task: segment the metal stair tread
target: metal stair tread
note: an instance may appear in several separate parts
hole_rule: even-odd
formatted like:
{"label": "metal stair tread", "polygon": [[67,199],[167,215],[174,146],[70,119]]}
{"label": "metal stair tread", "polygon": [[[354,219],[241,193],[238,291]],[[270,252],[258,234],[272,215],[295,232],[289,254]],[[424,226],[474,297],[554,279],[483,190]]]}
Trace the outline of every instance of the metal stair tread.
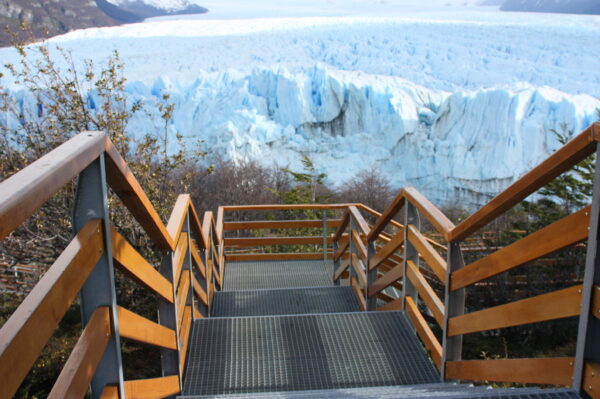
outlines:
{"label": "metal stair tread", "polygon": [[259,290],[225,291],[215,293],[211,317],[233,317],[279,315],[336,313],[345,312],[359,312],[359,307],[351,287],[329,286],[331,287],[313,287]]}

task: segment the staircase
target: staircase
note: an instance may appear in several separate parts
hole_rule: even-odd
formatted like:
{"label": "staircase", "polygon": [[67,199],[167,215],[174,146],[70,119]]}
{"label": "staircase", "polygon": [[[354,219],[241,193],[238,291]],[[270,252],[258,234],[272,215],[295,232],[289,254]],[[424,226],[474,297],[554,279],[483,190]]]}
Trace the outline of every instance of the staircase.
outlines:
{"label": "staircase", "polygon": [[[76,398],[109,399],[186,398],[585,398],[600,399],[600,166],[596,166],[591,204],[505,246],[468,259],[468,241],[480,230],[548,183],[593,154],[600,159],[600,122],[585,130],[473,214],[456,225],[413,187],[403,188],[382,214],[362,204],[285,204],[220,206],[216,215],[207,210],[201,219],[187,193],[179,196],[165,225],[110,139],[101,132],[82,132],[0,184],[0,240],[9,237],[49,199],[77,177],[77,191],[73,201],[72,240],[0,330],[0,399],[11,399],[32,368],[73,302],[79,298],[83,331],[48,395],[50,399]],[[579,321],[575,349],[568,356],[464,360],[463,336],[507,328],[576,317]],[[501,298],[509,301],[484,309],[470,308],[465,298],[473,288],[494,289],[485,281],[569,247],[585,251],[584,281],[536,281],[536,285],[549,284],[545,293],[525,298]],[[136,379],[125,379],[121,342],[126,340],[160,349],[160,374]],[[109,190],[117,195],[152,244],[154,254],[149,261],[135,245],[141,237],[132,240],[118,232],[109,213]],[[115,283],[115,269],[156,298],[157,317],[120,306]],[[528,388],[488,388],[491,383],[527,384]]]}
{"label": "staircase", "polygon": [[492,389],[463,384],[439,383],[440,377],[404,313],[399,311],[361,312],[351,287],[334,285],[330,278],[333,262],[314,261],[274,261],[232,262],[227,264],[223,290],[215,293],[211,317],[194,321],[181,398],[434,398],[579,398],[575,391],[563,389],[546,390],[534,389]]}

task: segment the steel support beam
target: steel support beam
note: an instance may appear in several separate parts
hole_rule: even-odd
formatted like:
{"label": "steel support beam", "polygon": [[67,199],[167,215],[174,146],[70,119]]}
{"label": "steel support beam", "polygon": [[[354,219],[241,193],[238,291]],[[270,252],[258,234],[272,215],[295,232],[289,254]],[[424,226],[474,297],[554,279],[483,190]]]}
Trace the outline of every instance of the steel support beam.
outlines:
{"label": "steel support beam", "polygon": [[98,306],[106,306],[111,309],[112,333],[104,353],[91,381],[91,395],[92,399],[100,398],[106,385],[115,385],[119,387],[120,397],[124,398],[122,361],[121,355],[115,286],[115,278],[113,264],[108,206],[108,200],[104,156],[103,154],[80,173],[78,180],[73,213],[73,235],[77,234],[82,227],[91,219],[102,219],[103,224],[105,251],[86,281],[80,292],[82,323],[84,327]]}

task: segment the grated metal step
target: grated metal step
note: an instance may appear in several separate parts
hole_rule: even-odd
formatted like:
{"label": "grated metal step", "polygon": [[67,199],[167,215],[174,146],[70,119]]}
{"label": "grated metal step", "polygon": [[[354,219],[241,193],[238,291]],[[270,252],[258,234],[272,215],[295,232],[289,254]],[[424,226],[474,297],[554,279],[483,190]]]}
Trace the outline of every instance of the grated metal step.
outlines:
{"label": "grated metal step", "polygon": [[475,387],[471,385],[459,384],[426,384],[411,386],[395,386],[323,390],[274,392],[243,394],[191,396],[179,396],[180,399],[245,399],[249,398],[260,399],[318,399],[322,398],[337,399],[353,398],[358,399],[394,399],[398,398],[409,399],[432,399],[436,398],[453,399],[581,399],[575,391],[568,389],[548,389],[528,388],[506,389],[493,389],[489,387]]}
{"label": "grated metal step", "polygon": [[183,395],[210,395],[278,391],[316,390],[377,386],[424,384],[439,381],[439,376],[402,312],[365,312],[361,313],[339,313],[308,315],[202,319],[194,322],[189,355],[183,390]]}
{"label": "grated metal step", "polygon": [[225,270],[224,287],[224,291],[231,291],[265,289],[310,287],[331,286],[332,282],[333,266],[332,262],[314,261],[300,260],[302,261],[292,261],[228,262]]}
{"label": "grated metal step", "polygon": [[244,291],[223,291],[215,293],[211,317],[227,317],[250,316],[308,314],[323,313],[358,312],[359,308],[354,293],[350,287],[333,286],[329,287],[279,289]]}

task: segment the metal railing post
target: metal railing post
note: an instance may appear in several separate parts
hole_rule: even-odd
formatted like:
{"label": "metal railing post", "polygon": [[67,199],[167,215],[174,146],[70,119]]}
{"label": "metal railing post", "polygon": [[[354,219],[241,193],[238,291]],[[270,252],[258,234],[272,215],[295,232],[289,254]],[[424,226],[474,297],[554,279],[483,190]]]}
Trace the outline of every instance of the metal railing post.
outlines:
{"label": "metal railing post", "polygon": [[600,215],[600,146],[597,143],[596,160],[591,211],[590,218],[582,296],[581,310],[579,323],[573,379],[573,386],[584,398],[586,389],[592,388],[584,386],[585,362],[589,360],[600,364],[600,317],[592,314],[593,310],[591,306],[594,285],[600,284],[600,254],[598,250],[600,238],[598,234]]}
{"label": "metal railing post", "polygon": [[375,250],[374,241],[370,241],[366,243],[368,244],[367,250],[368,250],[366,266],[367,270],[367,286],[365,289],[366,302],[368,311],[372,311],[376,309],[377,305],[377,295],[370,297],[368,291],[370,286],[374,283],[377,278],[377,268],[372,269],[374,270],[369,270],[369,266],[371,258],[375,255],[376,251]]}
{"label": "metal railing post", "polygon": [[352,263],[352,257],[357,254],[357,250],[352,237],[355,230],[356,226],[355,220],[351,217],[349,225],[350,229],[348,235],[348,239],[349,267],[349,277],[350,285],[352,285],[352,279],[357,277],[357,276]]}
{"label": "metal railing post", "polygon": [[324,209],[322,212],[322,219],[323,239],[323,261],[326,266],[327,258],[327,251],[328,247],[327,242],[327,211]]}
{"label": "metal railing post", "polygon": [[463,335],[448,337],[448,320],[453,317],[459,316],[464,314],[465,297],[465,288],[451,292],[450,290],[451,274],[456,271],[462,268],[465,264],[459,242],[450,242],[448,246],[445,294],[444,298],[445,306],[442,346],[442,359],[441,380],[445,380],[446,361],[458,361],[462,359],[462,353]]}
{"label": "metal railing post", "polygon": [[[169,251],[164,256],[159,270],[162,276],[166,278],[172,285],[174,303],[170,303],[159,296],[158,311],[158,323],[178,333],[178,328],[176,306],[176,288],[174,282],[173,258],[174,252]],[[180,341],[176,338],[177,350],[165,348],[160,348],[161,356],[162,376],[175,375],[179,375],[181,378],[179,366]]]}
{"label": "metal railing post", "polygon": [[416,249],[408,239],[408,235],[409,225],[414,225],[418,231],[420,228],[420,220],[418,211],[411,203],[407,201],[404,206],[403,216],[405,229],[404,230],[404,248],[403,271],[403,303],[405,303],[406,297],[409,296],[413,298],[416,304],[418,304],[418,297],[416,289],[410,280],[407,275],[407,262],[412,261],[418,269],[419,267],[419,255]]}
{"label": "metal railing post", "polygon": [[103,224],[105,251],[94,268],[80,291],[82,325],[85,326],[98,306],[106,306],[111,309],[112,333],[101,360],[97,367],[91,382],[91,395],[93,399],[100,398],[105,386],[110,385],[118,386],[120,397],[124,399],[123,376],[115,286],[115,280],[113,264],[107,189],[104,156],[103,154],[82,171],[78,178],[73,214],[73,233],[77,234],[82,227],[91,219],[102,219]]}

